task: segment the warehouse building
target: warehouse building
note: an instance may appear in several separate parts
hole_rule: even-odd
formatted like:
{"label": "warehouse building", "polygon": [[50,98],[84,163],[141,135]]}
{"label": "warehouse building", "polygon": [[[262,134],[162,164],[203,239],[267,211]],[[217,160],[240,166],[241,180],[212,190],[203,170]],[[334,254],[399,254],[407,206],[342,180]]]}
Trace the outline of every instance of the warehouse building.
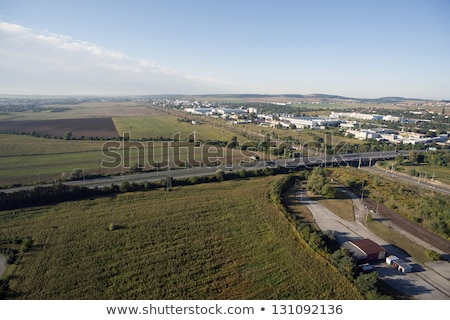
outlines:
{"label": "warehouse building", "polygon": [[376,243],[369,239],[358,239],[356,240],[352,240],[344,243],[343,247],[348,250],[351,255],[353,256],[357,263],[357,264],[361,264],[366,263],[375,262],[379,260],[384,260],[386,255],[386,250],[382,247]]}

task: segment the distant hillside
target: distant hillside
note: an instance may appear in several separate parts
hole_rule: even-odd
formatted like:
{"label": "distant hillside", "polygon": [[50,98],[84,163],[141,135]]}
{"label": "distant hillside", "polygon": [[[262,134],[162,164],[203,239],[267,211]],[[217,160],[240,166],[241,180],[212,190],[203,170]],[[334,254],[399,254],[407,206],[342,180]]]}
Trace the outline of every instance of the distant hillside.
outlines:
{"label": "distant hillside", "polygon": [[112,97],[102,96],[48,96],[4,95],[0,94],[0,104],[8,104],[9,102],[18,103],[36,103],[40,104],[65,103],[63,104],[105,100],[112,101],[119,101],[137,99],[152,99],[159,98],[190,100],[190,99],[227,100],[237,100],[265,102],[278,102],[317,103],[354,103],[391,104],[408,104],[415,105],[423,103],[427,103],[440,102],[449,103],[450,100],[434,100],[418,98],[392,97],[368,98],[359,98],[328,94],[317,93],[309,94],[252,94],[219,94],[197,95],[184,95],[180,94],[160,95],[119,96]]}

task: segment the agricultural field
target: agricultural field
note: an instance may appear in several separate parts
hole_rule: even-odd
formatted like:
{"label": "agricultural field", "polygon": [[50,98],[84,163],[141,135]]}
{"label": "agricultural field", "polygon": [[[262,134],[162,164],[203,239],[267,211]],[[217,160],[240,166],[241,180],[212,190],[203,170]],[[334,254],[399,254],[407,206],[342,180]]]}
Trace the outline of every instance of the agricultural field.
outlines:
{"label": "agricultural field", "polygon": [[14,185],[21,184],[26,185],[33,184],[48,183],[54,180],[64,180],[70,177],[71,173],[75,170],[83,170],[86,174],[91,173],[97,173],[101,172],[106,173],[105,169],[100,168],[100,164],[102,157],[101,151],[87,151],[83,152],[78,152],[54,154],[35,155],[12,157],[0,157],[0,187],[6,187],[10,185]]}
{"label": "agricultural field", "polygon": [[181,119],[174,116],[160,116],[158,117],[117,117],[113,118],[114,123],[117,130],[122,137],[124,132],[129,132],[131,137],[135,139],[150,138],[157,139],[161,137],[167,140],[172,138],[176,135],[179,134],[181,142],[194,137],[194,131],[196,140],[231,141],[232,137],[237,135],[224,127],[214,126],[209,123],[201,123],[198,125],[193,125],[191,121],[182,121]]}
{"label": "agricultural field", "polygon": [[118,137],[118,134],[111,118],[92,118],[90,119],[70,119],[48,120],[16,120],[12,121],[4,120],[0,122],[0,130],[5,133],[16,133],[37,134],[40,136],[45,136],[51,138],[61,138],[65,137],[66,132],[70,132],[70,138],[80,139],[107,138],[111,138]]}
{"label": "agricultural field", "polygon": [[37,155],[41,155],[58,154],[79,152],[96,151],[101,150],[104,141],[90,140],[72,140],[52,139],[36,137],[25,135],[4,134],[0,134],[0,157],[15,157]]}
{"label": "agricultural field", "polygon": [[[45,139],[27,136],[7,135],[0,135],[0,145],[4,146],[3,153],[0,157],[0,189],[13,185],[30,185],[50,182],[54,180],[63,181],[70,178],[75,171],[82,170],[85,176],[94,175],[106,175],[126,173],[138,163],[142,171],[155,170],[158,162],[160,168],[166,169],[167,165],[169,148],[167,143],[158,141],[143,142],[137,141],[126,142],[122,141],[98,141]],[[188,164],[192,166],[211,165],[218,163],[235,163],[248,160],[250,156],[244,151],[205,145],[195,145],[194,143],[172,142],[170,146],[170,168],[177,168],[184,167]],[[108,153],[107,146],[111,147],[112,153]]]}
{"label": "agricultural field", "polygon": [[[155,108],[148,104],[143,104],[135,102],[99,102],[87,102],[71,104],[59,104],[43,105],[39,107],[38,111],[16,112],[5,113],[0,115],[0,120],[20,120],[24,121],[29,120],[49,120],[99,118],[124,117],[155,116],[167,115],[165,112]],[[53,111],[55,110],[62,110],[60,111]]]}
{"label": "agricultural field", "polygon": [[[354,284],[342,275],[321,256],[310,249],[278,208],[271,203],[267,191],[272,183],[281,177],[272,176],[172,188],[171,192],[160,190],[120,194],[113,197],[103,197],[48,206],[0,212],[0,238],[7,239],[32,237],[32,246],[22,259],[8,284],[18,299],[362,299]],[[109,228],[112,223],[116,228]]]}
{"label": "agricultural field", "polygon": [[[125,172],[133,165],[139,163],[143,170],[149,170],[158,162],[163,162],[167,157],[167,150],[161,142],[143,141],[138,143],[138,148],[132,148],[126,156],[127,165],[125,169],[118,168],[120,162],[113,168],[100,165],[109,159],[102,151],[107,139],[118,138],[120,133],[129,132],[131,139],[141,139],[146,137],[153,139],[162,137],[167,140],[173,138],[178,132],[180,141],[191,139],[206,140],[230,141],[235,136],[239,139],[246,139],[224,127],[202,124],[195,126],[189,121],[173,116],[168,116],[166,112],[148,105],[140,105],[132,102],[110,103],[99,102],[57,106],[59,105],[42,106],[42,110],[49,108],[65,111],[51,112],[47,111],[35,112],[15,112],[8,114],[8,120],[0,120],[0,131],[16,134],[0,134],[0,188],[16,185],[29,185],[69,179],[74,170],[82,170],[85,175],[105,175]],[[214,150],[191,143],[183,146],[172,143],[172,156],[173,166],[182,166],[188,163],[195,166],[209,163],[208,157],[222,158],[220,162],[227,163],[242,161],[246,156],[239,150]],[[119,141],[121,145],[114,144],[116,150],[124,147],[123,141]],[[62,139],[67,132],[71,133],[70,140]],[[121,159],[125,158],[123,149]]]}

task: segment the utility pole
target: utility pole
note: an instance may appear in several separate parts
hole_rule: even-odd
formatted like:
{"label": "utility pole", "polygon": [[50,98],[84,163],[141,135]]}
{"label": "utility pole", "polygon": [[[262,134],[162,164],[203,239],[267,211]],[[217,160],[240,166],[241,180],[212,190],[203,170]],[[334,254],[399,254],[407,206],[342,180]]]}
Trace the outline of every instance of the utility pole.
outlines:
{"label": "utility pole", "polygon": [[171,150],[170,149],[170,142],[169,140],[168,147],[168,172],[166,180],[166,183],[167,191],[171,191],[172,187],[172,180],[170,170],[170,154]]}
{"label": "utility pole", "polygon": [[363,179],[361,190],[361,203],[363,201],[363,197],[364,187],[364,181]]}

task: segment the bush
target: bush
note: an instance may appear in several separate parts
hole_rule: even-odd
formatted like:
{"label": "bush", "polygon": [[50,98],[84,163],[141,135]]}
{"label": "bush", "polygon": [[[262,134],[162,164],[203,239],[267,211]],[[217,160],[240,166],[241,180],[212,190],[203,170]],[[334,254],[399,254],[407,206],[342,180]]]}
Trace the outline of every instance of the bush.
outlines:
{"label": "bush", "polygon": [[441,257],[439,253],[433,250],[427,249],[426,252],[427,257],[434,261],[436,261],[440,260]]}
{"label": "bush", "polygon": [[332,264],[336,266],[340,272],[350,279],[353,279],[356,269],[356,265],[355,261],[350,255],[347,250],[346,250],[342,248],[340,249],[335,251],[331,256],[331,260]]}
{"label": "bush", "polygon": [[110,223],[108,229],[109,231],[113,231],[119,229],[119,226],[113,223]]}
{"label": "bush", "polygon": [[370,292],[377,291],[378,274],[375,272],[370,272],[372,273],[364,274],[360,274],[356,279],[356,284],[360,292],[366,295]]}
{"label": "bush", "polygon": [[217,170],[215,175],[216,175],[217,182],[218,181],[223,181],[225,176],[224,171],[220,169],[218,170]]}
{"label": "bush", "polygon": [[20,249],[20,253],[24,253],[28,251],[31,246],[32,242],[32,239],[29,237],[28,237],[24,239],[21,244]]}

